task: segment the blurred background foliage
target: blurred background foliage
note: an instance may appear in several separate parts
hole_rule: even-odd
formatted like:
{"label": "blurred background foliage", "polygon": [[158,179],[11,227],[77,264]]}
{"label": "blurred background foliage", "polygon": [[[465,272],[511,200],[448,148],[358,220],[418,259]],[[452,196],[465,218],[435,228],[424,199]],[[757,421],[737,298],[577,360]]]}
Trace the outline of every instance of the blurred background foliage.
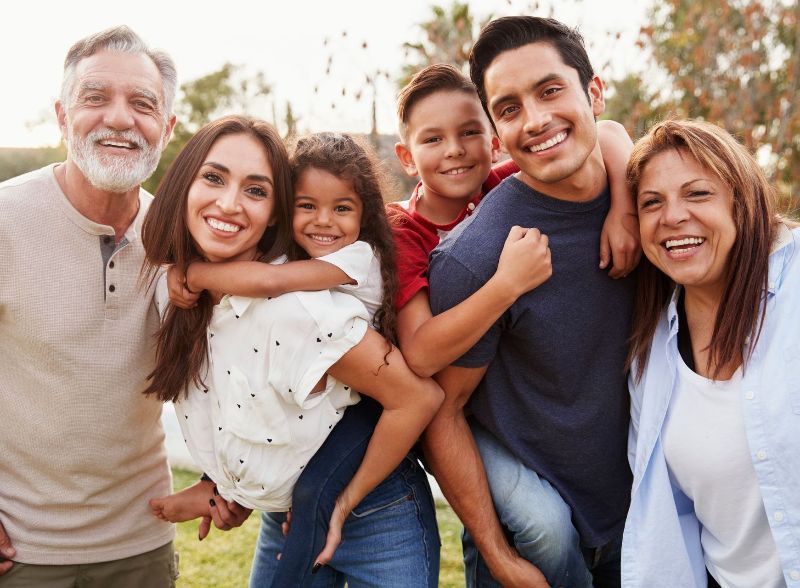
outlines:
{"label": "blurred background foliage", "polygon": [[[629,71],[622,78],[606,80],[607,106],[604,116],[621,122],[635,141],[651,124],[666,117],[698,117],[721,125],[737,136],[757,157],[778,189],[785,213],[798,211],[797,193],[800,182],[800,112],[797,96],[800,79],[800,3],[796,0],[653,0],[645,26],[638,33],[637,46],[643,57],[638,71]],[[369,137],[393,182],[386,200],[406,198],[416,181],[404,175],[394,157],[395,134],[378,132],[374,108],[379,99],[394,99],[378,89],[390,84],[394,93],[420,68],[439,61],[454,64],[466,73],[469,50],[480,29],[494,15],[479,12],[472,3],[455,1],[448,5],[432,5],[428,18],[417,25],[417,37],[403,44],[404,64],[401,71],[365,70],[361,87],[341,88],[341,99],[363,101],[373,117]],[[144,186],[152,192],[172,160],[191,135],[207,121],[230,112],[248,113],[273,121],[289,140],[298,133],[302,117],[288,102],[279,113],[270,98],[271,86],[262,71],[245,75],[243,65],[226,63],[218,70],[182,84],[176,103],[177,126],[156,172]],[[64,147],[36,149],[0,149],[0,180],[64,158]],[[335,79],[337,68],[353,66],[352,51],[370,51],[366,40],[354,47],[345,30],[339,36],[324,40],[327,77]],[[530,2],[517,12],[549,16],[554,13],[552,3]],[[608,43],[614,43],[614,32],[608,31]],[[347,52],[348,59],[336,57]]]}

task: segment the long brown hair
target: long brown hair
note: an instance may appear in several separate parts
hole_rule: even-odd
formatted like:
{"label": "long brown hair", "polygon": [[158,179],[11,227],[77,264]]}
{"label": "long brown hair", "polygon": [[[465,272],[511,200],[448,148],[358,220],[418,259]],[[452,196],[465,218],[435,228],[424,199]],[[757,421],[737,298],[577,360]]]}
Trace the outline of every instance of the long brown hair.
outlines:
{"label": "long brown hair", "polygon": [[[308,135],[298,139],[290,159],[294,182],[305,171],[312,168],[321,170],[352,183],[353,189],[361,200],[363,207],[359,238],[370,245],[379,257],[383,287],[383,299],[374,319],[375,325],[388,342],[396,343],[396,324],[395,295],[398,287],[393,236],[386,214],[382,191],[383,178],[376,157],[367,145],[346,134],[325,132]],[[293,242],[289,249],[289,258],[294,259],[307,259],[309,255]]]}
{"label": "long brown hair", "polygon": [[[167,171],[156,192],[156,197],[147,214],[142,229],[142,237],[146,258],[143,272],[152,279],[164,264],[174,264],[185,269],[191,261],[203,258],[187,226],[187,198],[189,190],[213,144],[222,136],[241,134],[253,137],[263,145],[272,169],[274,188],[273,225],[263,234],[258,247],[265,262],[285,252],[291,240],[291,226],[290,213],[293,191],[287,152],[277,131],[269,124],[261,120],[240,116],[229,116],[209,123],[200,129],[186,144]],[[156,366],[148,376],[149,384],[144,393],[156,395],[161,401],[176,401],[182,394],[187,394],[191,382],[201,387],[207,352],[206,330],[212,317],[213,303],[208,292],[203,291],[195,308],[182,310],[170,305],[156,336]]]}
{"label": "long brown hair", "polygon": [[[666,151],[675,150],[690,155],[701,165],[717,176],[731,190],[733,197],[733,217],[737,233],[726,274],[726,283],[715,321],[709,349],[707,368],[715,379],[724,367],[740,357],[746,365],[750,352],[745,349],[749,338],[749,351],[754,348],[762,327],[768,282],[768,256],[780,219],[776,214],[774,190],[753,156],[726,131],[712,124],[700,121],[668,120],[655,125],[635,146],[628,164],[627,178],[632,194],[637,195],[643,172],[654,156]],[[641,379],[649,354],[650,345],[662,312],[669,302],[675,286],[674,282],[644,258],[640,267],[628,366],[636,362],[636,378]]]}

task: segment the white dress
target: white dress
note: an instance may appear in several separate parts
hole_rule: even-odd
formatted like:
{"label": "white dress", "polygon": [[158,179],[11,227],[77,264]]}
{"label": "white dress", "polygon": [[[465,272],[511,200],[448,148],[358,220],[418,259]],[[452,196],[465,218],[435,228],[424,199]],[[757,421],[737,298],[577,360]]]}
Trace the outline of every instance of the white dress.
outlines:
{"label": "white dress", "polygon": [[[379,265],[368,244],[358,242],[322,259],[339,267],[359,284],[324,291],[288,293],[274,298],[256,299],[226,295],[215,307],[207,333],[209,354],[208,367],[201,386],[190,386],[189,394],[175,402],[175,410],[189,451],[194,461],[216,484],[221,496],[250,508],[268,511],[285,511],[290,507],[293,488],[303,469],[341,418],[346,407],[359,401],[358,393],[328,375],[325,390],[315,393],[310,392],[330,367],[362,339],[371,320],[364,302],[372,300],[376,285],[380,293]],[[163,280],[159,288],[159,307],[164,308],[168,300]],[[363,292],[368,295],[363,303],[356,295]]]}

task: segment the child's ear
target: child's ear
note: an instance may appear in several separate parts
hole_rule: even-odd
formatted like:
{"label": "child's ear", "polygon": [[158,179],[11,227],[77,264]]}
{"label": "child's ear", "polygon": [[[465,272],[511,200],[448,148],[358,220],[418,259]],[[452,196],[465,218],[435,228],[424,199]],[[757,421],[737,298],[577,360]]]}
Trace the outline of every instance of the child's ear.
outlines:
{"label": "child's ear", "polygon": [[495,163],[500,159],[501,149],[499,138],[493,133],[491,141],[491,154],[492,160],[491,158],[492,163]]}
{"label": "child's ear", "polygon": [[395,153],[406,174],[411,177],[414,177],[418,175],[417,167],[414,162],[412,152],[401,142],[395,143]]}

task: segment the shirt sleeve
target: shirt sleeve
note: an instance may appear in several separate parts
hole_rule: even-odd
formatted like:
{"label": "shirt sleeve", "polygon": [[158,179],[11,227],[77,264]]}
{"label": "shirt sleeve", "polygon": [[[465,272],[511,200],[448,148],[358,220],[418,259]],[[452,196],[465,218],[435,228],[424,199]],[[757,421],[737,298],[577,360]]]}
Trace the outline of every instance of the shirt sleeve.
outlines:
{"label": "shirt sleeve", "polygon": [[392,227],[397,256],[398,290],[396,298],[396,307],[399,311],[422,289],[428,288],[429,253],[436,243],[432,243],[422,234],[414,228],[411,219],[401,217],[392,223]]}
{"label": "shirt sleeve", "polygon": [[300,305],[274,327],[275,340],[281,342],[270,355],[269,385],[287,400],[303,407],[315,385],[334,363],[364,338],[368,324],[368,315],[363,303],[350,294],[327,290],[315,292],[297,292],[283,296],[295,296]]}
{"label": "shirt sleeve", "polygon": [[163,321],[170,303],[168,291],[167,278],[167,272],[163,270],[159,270],[160,273],[156,279],[154,296],[153,298],[157,312],[158,312],[160,321]]}
{"label": "shirt sleeve", "polygon": [[368,243],[361,241],[357,241],[344,247],[337,251],[321,257],[317,258],[318,259],[334,265],[340,269],[359,285],[364,285],[369,275],[371,265],[375,255],[371,247]]}
{"label": "shirt sleeve", "polygon": [[[477,278],[461,263],[450,255],[448,251],[435,250],[431,258],[430,273],[430,299],[431,309],[434,315],[440,314],[464,301],[483,286],[483,282]],[[500,340],[501,328],[500,322],[496,321],[492,326],[474,346],[452,364],[461,367],[482,367],[488,365],[496,355],[496,351]]]}

